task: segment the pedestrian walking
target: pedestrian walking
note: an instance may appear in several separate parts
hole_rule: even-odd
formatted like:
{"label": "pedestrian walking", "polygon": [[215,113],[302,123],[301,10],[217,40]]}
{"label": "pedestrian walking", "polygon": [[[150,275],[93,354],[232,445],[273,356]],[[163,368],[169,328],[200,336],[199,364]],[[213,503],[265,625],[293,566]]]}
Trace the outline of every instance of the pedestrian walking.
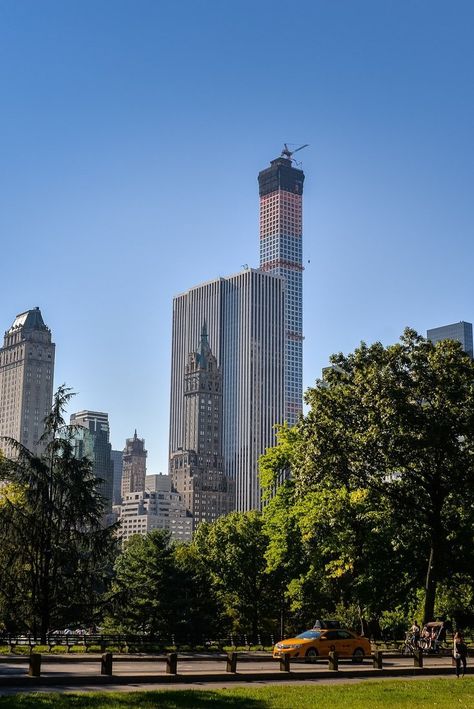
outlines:
{"label": "pedestrian walking", "polygon": [[465,644],[463,634],[459,631],[457,631],[454,636],[453,643],[453,656],[455,661],[456,667],[456,675],[459,679],[460,676],[461,666],[462,663],[462,676],[463,678],[466,670],[467,662],[467,645]]}

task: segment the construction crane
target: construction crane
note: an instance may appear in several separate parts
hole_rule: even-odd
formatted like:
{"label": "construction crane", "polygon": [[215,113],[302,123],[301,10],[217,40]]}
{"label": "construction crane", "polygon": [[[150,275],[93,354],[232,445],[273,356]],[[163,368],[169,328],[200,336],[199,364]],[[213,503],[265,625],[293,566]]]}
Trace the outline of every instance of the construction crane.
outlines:
{"label": "construction crane", "polygon": [[284,148],[281,153],[281,157],[283,157],[292,161],[292,156],[297,152],[301,150],[306,147],[309,147],[309,144],[305,144],[291,151],[288,147],[288,146],[285,142],[284,147]]}

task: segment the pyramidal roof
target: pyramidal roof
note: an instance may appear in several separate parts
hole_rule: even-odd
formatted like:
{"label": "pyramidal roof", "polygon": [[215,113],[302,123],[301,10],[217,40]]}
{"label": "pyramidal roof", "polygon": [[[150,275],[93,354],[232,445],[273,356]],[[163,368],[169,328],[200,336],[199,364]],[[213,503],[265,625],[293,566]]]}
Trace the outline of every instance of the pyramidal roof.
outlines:
{"label": "pyramidal roof", "polygon": [[49,331],[43,320],[39,307],[24,312],[17,315],[12,325],[7,333],[11,333],[19,329],[30,330],[38,330]]}
{"label": "pyramidal roof", "polygon": [[208,326],[205,320],[202,326],[200,344],[198,352],[198,361],[201,369],[205,369],[207,366],[207,359],[211,352],[208,340],[207,327]]}

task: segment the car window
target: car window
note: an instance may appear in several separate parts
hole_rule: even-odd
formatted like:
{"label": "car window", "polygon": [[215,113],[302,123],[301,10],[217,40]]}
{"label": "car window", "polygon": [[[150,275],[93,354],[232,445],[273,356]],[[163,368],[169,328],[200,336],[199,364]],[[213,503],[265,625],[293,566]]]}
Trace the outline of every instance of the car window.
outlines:
{"label": "car window", "polygon": [[317,639],[319,638],[321,634],[319,631],[309,630],[308,630],[296,636],[296,638],[301,639]]}
{"label": "car window", "polygon": [[338,639],[338,631],[331,630],[333,631],[327,631],[325,634],[325,638],[329,640],[333,640]]}
{"label": "car window", "polygon": [[337,637],[340,639],[347,639],[352,638],[352,635],[348,632],[343,630],[339,630],[337,633]]}

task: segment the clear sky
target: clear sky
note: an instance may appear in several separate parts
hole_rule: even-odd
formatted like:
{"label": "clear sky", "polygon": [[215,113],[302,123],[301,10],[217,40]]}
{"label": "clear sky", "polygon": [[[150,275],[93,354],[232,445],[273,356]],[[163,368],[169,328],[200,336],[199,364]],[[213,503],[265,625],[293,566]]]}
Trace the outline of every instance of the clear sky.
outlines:
{"label": "clear sky", "polygon": [[361,340],[393,343],[407,324],[419,330],[474,317],[472,297],[473,232],[474,4],[469,0],[303,0],[295,4],[276,0],[0,0],[0,236],[1,240],[0,329],[5,331],[18,312],[39,305],[56,341],[56,385],[65,382],[79,392],[71,410],[87,408],[109,412],[113,447],[120,448],[137,427],[149,450],[149,472],[167,471],[167,458],[172,296],[199,282],[239,271],[242,264],[258,265],[258,172],[280,153],[283,142],[311,144],[299,154],[306,174],[304,202],[305,386],[311,385],[333,351],[351,351]]}

